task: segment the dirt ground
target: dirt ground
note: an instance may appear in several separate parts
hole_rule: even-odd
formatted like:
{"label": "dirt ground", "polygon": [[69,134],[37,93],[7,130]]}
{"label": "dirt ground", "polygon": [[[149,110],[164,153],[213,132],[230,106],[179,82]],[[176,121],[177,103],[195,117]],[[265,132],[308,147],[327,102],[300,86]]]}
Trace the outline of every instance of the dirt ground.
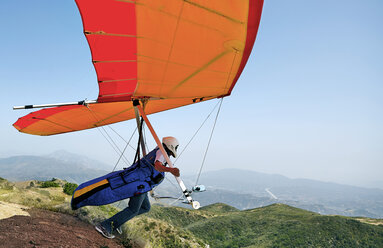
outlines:
{"label": "dirt ground", "polygon": [[41,248],[46,247],[69,247],[67,248],[78,247],[112,248],[123,247],[118,239],[107,239],[97,232],[92,225],[83,222],[72,216],[60,213],[37,209],[26,209],[25,212],[28,212],[29,216],[25,215],[15,215],[11,217],[3,219],[0,219],[0,247],[37,247]]}

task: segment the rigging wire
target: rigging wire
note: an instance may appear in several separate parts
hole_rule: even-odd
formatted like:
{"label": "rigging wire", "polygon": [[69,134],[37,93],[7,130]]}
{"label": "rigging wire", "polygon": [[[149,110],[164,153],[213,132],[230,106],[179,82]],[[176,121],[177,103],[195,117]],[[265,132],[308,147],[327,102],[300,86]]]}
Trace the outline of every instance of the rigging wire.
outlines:
{"label": "rigging wire", "polygon": [[170,206],[174,204],[176,202],[182,199],[185,200],[184,195],[185,194],[181,194],[179,197],[163,196],[151,195],[151,197],[157,201],[158,200],[165,199],[169,199],[176,200],[170,203],[167,204],[170,205]]}
{"label": "rigging wire", "polygon": [[179,187],[172,182],[171,180],[166,177],[165,178],[166,180],[172,184],[172,186],[174,186],[177,190],[178,192]]}
{"label": "rigging wire", "polygon": [[215,110],[220,103],[220,101],[218,101],[214,107],[205,119],[200,126],[196,131],[192,137],[187,144],[180,153],[175,160],[173,164],[175,164],[180,157],[192,141],[195,137],[206,122],[210,117],[211,115]]}
{"label": "rigging wire", "polygon": [[180,197],[179,197],[175,200],[169,204],[171,206],[181,199],[182,198],[184,198],[184,194],[181,194]]}
{"label": "rigging wire", "polygon": [[[221,98],[221,99],[217,113],[212,130],[208,143],[203,159],[202,164],[199,171],[196,181],[195,186],[197,186],[206,158],[206,157],[210,144],[214,131],[219,114],[221,109],[222,103],[224,98]],[[230,72],[228,75],[226,85],[228,84],[231,73],[233,69],[234,63],[234,62],[236,59],[238,52],[236,52],[234,57],[232,63],[231,67]]]}
{"label": "rigging wire", "polygon": [[[130,142],[131,138],[130,137],[129,141],[125,141],[127,140],[123,137],[109,125],[107,126],[118,136],[127,144],[134,150],[136,150],[136,148],[131,145]],[[136,127],[133,134],[133,136],[136,131],[137,131],[137,127]]]}
{"label": "rigging wire", "polygon": [[124,154],[118,146],[113,139],[106,130],[103,126],[101,127],[109,138],[110,140],[114,145],[118,151],[117,153],[120,155],[121,154],[122,154],[123,160],[129,167],[131,164],[129,160],[124,156]]}
{"label": "rigging wire", "polygon": [[[121,151],[110,136],[107,132],[104,127],[97,127],[96,129],[98,130],[110,145],[117,154],[120,155],[121,153]],[[123,160],[127,165],[130,164],[129,160],[124,156],[123,155]],[[104,132],[104,133],[100,130],[102,129]]]}
{"label": "rigging wire", "polygon": [[[205,125],[206,121],[209,119],[212,114],[216,109],[219,105],[219,107],[212,132],[214,132],[215,123],[217,122],[218,114],[221,108],[223,97],[221,100],[217,102],[213,108],[202,123],[193,135],[187,144],[180,153],[177,157],[173,163],[174,165],[189,145],[199,132],[201,128]],[[178,190],[178,187],[172,182],[173,181],[167,178],[169,177],[165,177],[166,180],[174,187]],[[201,174],[202,169],[206,156],[207,152],[206,150],[204,157],[201,167],[199,171],[199,174]],[[156,187],[160,187],[162,186],[158,186]],[[210,139],[211,141],[211,136]],[[209,143],[210,145],[210,140]],[[197,181],[198,183],[198,178]]]}
{"label": "rigging wire", "polygon": [[209,148],[212,138],[216,125],[217,121],[221,108],[223,100],[223,98],[221,98],[221,99],[217,113],[215,119],[214,123],[210,136],[208,143],[203,159],[202,164],[199,171],[197,179],[195,185],[197,185],[203,168],[206,158]]}
{"label": "rigging wire", "polygon": [[132,139],[134,135],[137,130],[137,126],[136,128],[132,134],[129,140],[126,144],[121,154],[114,167],[112,171],[113,172],[116,168],[127,148],[130,144],[130,142]]}
{"label": "rigging wire", "polygon": [[[96,128],[108,142],[118,155],[123,154],[122,152],[114,141],[113,139],[106,130],[103,126],[96,126]],[[90,105],[85,105],[97,122],[98,121],[99,121],[95,113],[89,106]],[[124,156],[123,155],[123,160],[129,167],[130,165],[130,163],[128,159]],[[105,134],[99,129],[101,128],[105,133]]]}
{"label": "rigging wire", "polygon": [[[220,101],[218,101],[207,116],[199,127],[195,132],[184,148],[182,150],[173,163],[173,165],[175,165],[177,161],[193,140],[199,132],[201,128],[205,125],[206,122],[210,117],[220,103]],[[171,183],[171,185],[177,189],[178,191],[178,186],[173,183],[172,180],[168,179],[168,177],[165,177],[166,180]],[[157,186],[157,188],[160,187],[162,186]],[[144,135],[145,133],[145,128],[144,130]]]}

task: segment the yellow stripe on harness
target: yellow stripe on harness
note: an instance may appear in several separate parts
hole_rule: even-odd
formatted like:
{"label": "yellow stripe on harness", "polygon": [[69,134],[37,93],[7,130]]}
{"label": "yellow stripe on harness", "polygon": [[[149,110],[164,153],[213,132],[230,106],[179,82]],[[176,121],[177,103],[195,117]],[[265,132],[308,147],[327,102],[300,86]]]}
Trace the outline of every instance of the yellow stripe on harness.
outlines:
{"label": "yellow stripe on harness", "polygon": [[103,180],[98,182],[83,188],[78,190],[74,193],[74,198],[76,198],[96,188],[100,186],[104,185],[108,183],[108,180],[106,179]]}

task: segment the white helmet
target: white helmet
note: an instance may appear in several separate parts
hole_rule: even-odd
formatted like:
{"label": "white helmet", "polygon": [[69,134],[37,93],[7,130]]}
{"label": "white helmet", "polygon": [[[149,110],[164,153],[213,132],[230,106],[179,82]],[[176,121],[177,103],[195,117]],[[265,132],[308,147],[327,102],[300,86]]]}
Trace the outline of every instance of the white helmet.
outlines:
{"label": "white helmet", "polygon": [[177,149],[179,145],[179,143],[177,139],[173,137],[169,136],[170,137],[164,137],[162,140],[162,142],[164,146],[166,151],[171,154],[174,158],[177,156]]}

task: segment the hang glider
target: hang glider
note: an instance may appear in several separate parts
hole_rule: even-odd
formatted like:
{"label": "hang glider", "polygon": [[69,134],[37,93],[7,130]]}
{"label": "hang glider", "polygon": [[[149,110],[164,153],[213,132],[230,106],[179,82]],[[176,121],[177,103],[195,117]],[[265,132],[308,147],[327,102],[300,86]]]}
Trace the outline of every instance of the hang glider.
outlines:
{"label": "hang glider", "polygon": [[[110,124],[134,118],[135,114],[131,100],[146,99],[145,113],[150,114],[191,104],[230,95],[249,57],[256,37],[262,10],[263,0],[101,0],[76,0],[83,21],[84,33],[90,46],[93,64],[97,74],[99,89],[98,99],[90,102],[80,101],[75,103],[46,105],[53,107],[33,112],[17,120],[13,126],[21,132],[36,135],[52,135],[82,130]],[[35,108],[35,104],[15,108]]]}
{"label": "hang glider", "polygon": [[[92,60],[97,76],[99,88],[99,94],[97,100],[43,105],[30,105],[15,107],[13,109],[24,109],[44,107],[48,108],[37,111],[20,118],[12,125],[21,132],[36,135],[52,135],[88,129],[136,118],[139,127],[139,115],[143,118],[152,135],[170,167],[174,167],[146,115],[217,98],[222,98],[230,95],[249,58],[257,33],[262,11],[263,0],[76,0],[82,19],[85,34],[91,50]],[[175,177],[186,200],[196,209],[200,207],[199,203],[193,200],[190,192],[180,178]],[[143,144],[140,136],[139,141]]]}

